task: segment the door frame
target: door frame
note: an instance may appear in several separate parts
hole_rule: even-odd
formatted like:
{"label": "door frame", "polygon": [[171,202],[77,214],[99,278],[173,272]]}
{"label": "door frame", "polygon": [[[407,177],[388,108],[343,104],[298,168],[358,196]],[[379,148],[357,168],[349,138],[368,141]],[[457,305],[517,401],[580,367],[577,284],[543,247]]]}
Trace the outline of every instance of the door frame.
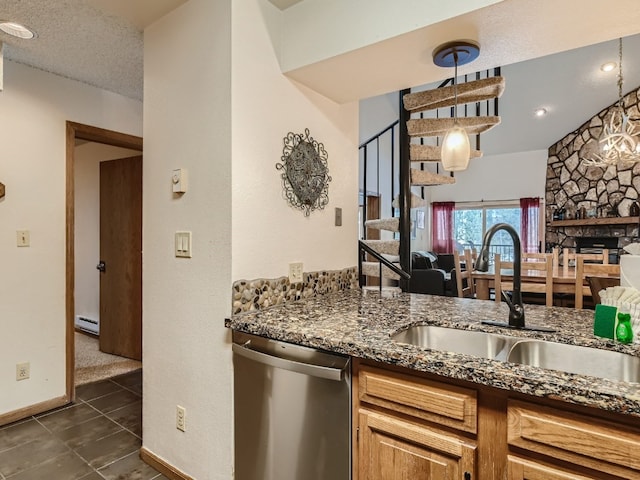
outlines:
{"label": "door frame", "polygon": [[83,140],[136,150],[143,151],[143,139],[140,137],[78,123],[67,121],[66,126],[66,257],[65,294],[66,328],[65,336],[66,352],[66,393],[69,401],[75,400],[75,324],[74,320],[75,310],[75,242],[74,236],[75,226],[75,196],[74,173],[76,140]]}

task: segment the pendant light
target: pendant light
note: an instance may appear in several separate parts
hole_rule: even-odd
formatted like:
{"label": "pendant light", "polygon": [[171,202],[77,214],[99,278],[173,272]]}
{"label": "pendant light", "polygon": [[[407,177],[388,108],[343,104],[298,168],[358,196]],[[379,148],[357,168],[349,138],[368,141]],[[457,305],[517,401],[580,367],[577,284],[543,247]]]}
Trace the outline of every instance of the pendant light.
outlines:
{"label": "pendant light", "polygon": [[470,156],[470,144],[468,135],[465,129],[459,124],[457,114],[457,71],[458,65],[463,65],[469,63],[477,58],[479,54],[479,45],[470,41],[454,41],[439,46],[433,53],[433,60],[436,65],[443,67],[455,67],[453,80],[454,92],[454,125],[444,136],[441,153],[441,162],[444,169],[451,172],[464,170],[468,167]]}
{"label": "pendant light", "polygon": [[595,166],[606,167],[610,165],[627,165],[640,161],[640,118],[630,118],[624,109],[623,98],[622,48],[622,38],[619,39],[618,88],[618,102],[611,110],[611,114],[608,121],[604,121],[603,130],[599,140],[599,150],[583,162],[588,166]]}

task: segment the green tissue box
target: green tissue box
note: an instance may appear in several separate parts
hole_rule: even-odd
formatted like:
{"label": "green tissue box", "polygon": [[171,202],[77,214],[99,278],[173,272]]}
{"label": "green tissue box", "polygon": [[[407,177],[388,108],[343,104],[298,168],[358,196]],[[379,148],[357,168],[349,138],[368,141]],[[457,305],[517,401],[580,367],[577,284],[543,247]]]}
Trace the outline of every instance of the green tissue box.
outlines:
{"label": "green tissue box", "polygon": [[607,305],[597,304],[595,309],[594,324],[594,335],[600,337],[614,339],[615,337],[615,329],[616,323],[617,307]]}

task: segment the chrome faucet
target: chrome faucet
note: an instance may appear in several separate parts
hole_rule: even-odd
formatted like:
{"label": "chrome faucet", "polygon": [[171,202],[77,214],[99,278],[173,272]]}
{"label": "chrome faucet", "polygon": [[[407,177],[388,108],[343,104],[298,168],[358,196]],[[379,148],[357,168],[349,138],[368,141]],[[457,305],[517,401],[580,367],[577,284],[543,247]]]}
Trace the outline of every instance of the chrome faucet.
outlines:
{"label": "chrome faucet", "polygon": [[[521,287],[521,243],[517,232],[511,225],[504,223],[499,223],[492,226],[484,235],[483,242],[475,264],[475,269],[484,272],[488,271],[489,257],[489,245],[495,233],[499,230],[504,230],[512,237],[514,248],[513,291],[510,299],[506,292],[502,290],[502,295],[508,305],[509,309],[508,326],[514,328],[525,329],[525,314],[522,300]],[[496,324],[492,322],[482,322],[486,323]]]}

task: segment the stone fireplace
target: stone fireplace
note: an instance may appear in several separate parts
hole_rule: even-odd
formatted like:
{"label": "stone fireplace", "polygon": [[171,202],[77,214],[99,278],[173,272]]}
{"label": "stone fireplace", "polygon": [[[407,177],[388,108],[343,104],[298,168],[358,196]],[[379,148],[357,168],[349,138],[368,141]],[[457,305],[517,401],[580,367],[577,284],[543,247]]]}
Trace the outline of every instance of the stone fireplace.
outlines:
{"label": "stone fireplace", "polygon": [[[576,248],[576,238],[583,237],[616,238],[618,247],[621,248],[630,243],[638,241],[639,230],[638,217],[630,217],[630,207],[640,199],[640,164],[625,166],[611,166],[607,168],[585,166],[583,162],[598,146],[598,139],[602,131],[603,122],[609,118],[612,106],[603,110],[549,148],[545,196],[546,245],[548,250],[555,246]],[[623,97],[625,109],[630,116],[639,116],[639,87]],[[565,209],[565,219],[553,221],[554,211]],[[589,213],[588,218],[576,219],[577,214],[582,208]]]}

